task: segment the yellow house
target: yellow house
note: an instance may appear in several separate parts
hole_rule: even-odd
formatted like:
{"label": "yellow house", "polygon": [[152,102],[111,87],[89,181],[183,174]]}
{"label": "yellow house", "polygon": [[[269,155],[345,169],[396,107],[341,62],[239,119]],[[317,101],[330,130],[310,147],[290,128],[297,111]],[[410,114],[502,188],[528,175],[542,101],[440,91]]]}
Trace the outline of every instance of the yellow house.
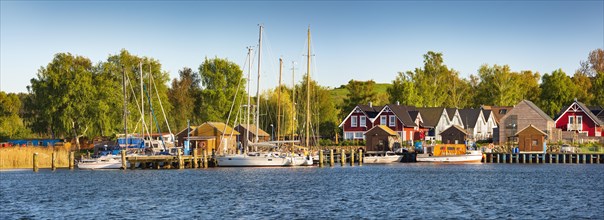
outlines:
{"label": "yellow house", "polygon": [[235,130],[229,126],[224,123],[220,122],[206,122],[201,125],[194,128],[190,133],[190,141],[197,141],[193,146],[203,150],[207,150],[209,152],[216,151],[216,154],[222,155],[227,154],[232,154],[237,152],[237,147],[236,140],[239,133]]}

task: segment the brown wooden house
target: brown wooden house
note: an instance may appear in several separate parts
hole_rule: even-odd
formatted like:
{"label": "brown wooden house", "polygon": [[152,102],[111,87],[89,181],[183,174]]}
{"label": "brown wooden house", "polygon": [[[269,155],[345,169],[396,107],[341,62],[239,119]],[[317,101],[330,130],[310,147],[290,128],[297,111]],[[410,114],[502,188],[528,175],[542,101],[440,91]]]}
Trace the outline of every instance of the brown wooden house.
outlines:
{"label": "brown wooden house", "polygon": [[237,153],[236,137],[240,134],[229,126],[221,122],[206,122],[201,125],[190,131],[189,135],[191,142],[191,147],[193,150],[196,146],[199,149],[209,152],[213,150],[218,154],[223,155],[221,154]]}
{"label": "brown wooden house", "polygon": [[513,144],[516,142],[520,143],[515,134],[521,129],[525,128],[530,125],[549,135],[548,136],[548,140],[554,142],[558,141],[559,139],[556,132],[555,123],[553,119],[545,113],[532,102],[528,100],[523,100],[516,105],[501,118],[499,122],[499,144],[507,144],[505,143]]}
{"label": "brown wooden house", "polygon": [[261,129],[257,128],[257,126],[253,124],[250,124],[248,129],[247,124],[240,124],[234,128],[234,129],[241,134],[237,136],[237,142],[241,144],[244,149],[248,146],[248,141],[253,142],[254,142],[256,137],[258,137],[258,142],[265,142],[270,140],[270,136],[268,133]]}
{"label": "brown wooden house", "polygon": [[524,152],[530,151],[531,152],[544,152],[544,145],[547,135],[548,134],[531,124],[530,124],[515,134],[518,138],[518,145],[519,151]]}
{"label": "brown wooden house", "polygon": [[394,150],[393,147],[395,143],[401,143],[397,132],[394,131],[385,125],[377,125],[372,128],[365,133],[366,147],[366,151],[390,151]]}
{"label": "brown wooden house", "polygon": [[467,133],[464,128],[461,127],[457,125],[453,125],[441,132],[440,135],[442,138],[442,143],[445,144],[465,144],[465,141],[467,137]]}

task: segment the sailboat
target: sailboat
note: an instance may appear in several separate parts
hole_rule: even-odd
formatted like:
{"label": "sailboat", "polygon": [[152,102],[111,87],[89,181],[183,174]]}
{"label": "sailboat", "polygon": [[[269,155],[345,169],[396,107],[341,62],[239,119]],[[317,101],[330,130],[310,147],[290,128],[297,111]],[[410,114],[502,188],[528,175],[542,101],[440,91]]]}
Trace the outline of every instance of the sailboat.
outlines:
{"label": "sailboat", "polygon": [[[247,146],[260,147],[265,147],[270,148],[265,152],[246,152],[243,154],[236,154],[217,157],[218,166],[223,167],[259,167],[282,166],[288,166],[292,165],[292,159],[286,155],[275,151],[278,147],[271,143],[258,143],[258,135],[256,135],[254,143],[247,139],[248,143]],[[260,98],[259,94],[261,66],[261,58],[262,36],[263,27],[261,24],[259,28],[258,72],[257,92],[256,93],[257,97],[256,114],[256,120],[258,123],[259,117],[259,108]],[[248,95],[248,100],[247,107],[248,105],[247,124],[248,124],[247,128],[250,128],[249,123],[249,118],[250,100]],[[250,75],[248,69],[248,93],[249,95],[249,83]],[[256,125],[256,134],[258,134],[259,127]],[[251,58],[251,53],[249,52],[248,58]],[[247,138],[250,131],[246,130],[248,133]]]}

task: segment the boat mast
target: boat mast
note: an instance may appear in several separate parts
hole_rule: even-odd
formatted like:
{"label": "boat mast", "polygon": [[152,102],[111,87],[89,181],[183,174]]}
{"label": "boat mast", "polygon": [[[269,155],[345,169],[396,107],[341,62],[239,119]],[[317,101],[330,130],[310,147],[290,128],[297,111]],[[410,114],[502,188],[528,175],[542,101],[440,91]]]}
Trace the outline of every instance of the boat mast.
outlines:
{"label": "boat mast", "polygon": [[307,69],[306,92],[306,98],[307,96],[306,105],[306,120],[305,125],[306,129],[305,138],[305,146],[308,150],[309,144],[309,138],[310,118],[310,90],[309,92],[310,86],[310,41],[310,27],[309,25],[307,34],[308,36],[308,42],[307,63]]}
{"label": "boat mast", "polygon": [[122,65],[123,77],[123,97],[124,95],[123,110],[124,127],[125,141],[125,145],[127,149],[128,141],[127,120],[127,112],[126,87],[126,76],[124,67]]}
{"label": "boat mast", "polygon": [[141,104],[141,131],[142,131],[141,133],[144,140],[144,128],[145,124],[144,111],[144,103],[143,84],[143,73],[142,62],[139,62],[140,80],[140,86]]}
{"label": "boat mast", "polygon": [[295,119],[296,115],[295,102],[295,63],[296,62],[292,61],[292,129],[291,140],[294,141],[295,135]]}
{"label": "boat mast", "polygon": [[282,76],[283,62],[282,58],[279,58],[280,67],[279,70],[279,77],[278,96],[278,103],[277,122],[277,141],[279,141],[280,133],[281,112],[281,88]]}
{"label": "boat mast", "polygon": [[260,83],[261,63],[261,56],[262,38],[262,34],[263,26],[259,24],[259,35],[258,64],[258,72],[257,91],[256,95],[257,100],[256,107],[256,129],[255,142],[258,142],[259,136],[258,138],[259,130],[259,116],[260,114],[259,109],[260,99],[259,95],[260,87]]}
{"label": "boat mast", "polygon": [[251,69],[252,47],[248,47],[248,68],[247,87],[247,96],[248,94],[247,103],[247,110],[246,123],[247,125],[245,129],[247,133],[245,136],[246,140],[244,152],[247,153],[248,149],[248,145],[250,140],[249,134],[250,134],[249,128],[250,130],[250,124],[249,120],[250,116],[250,109],[251,96],[250,89],[251,73]]}

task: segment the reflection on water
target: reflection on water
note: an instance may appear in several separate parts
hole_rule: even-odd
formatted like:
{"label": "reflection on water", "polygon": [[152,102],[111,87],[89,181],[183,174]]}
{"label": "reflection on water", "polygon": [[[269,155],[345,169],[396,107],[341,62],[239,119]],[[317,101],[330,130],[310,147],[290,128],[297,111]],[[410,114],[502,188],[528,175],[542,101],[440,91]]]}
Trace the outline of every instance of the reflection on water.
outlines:
{"label": "reflection on water", "polygon": [[306,219],[329,218],[410,218],[429,219],[446,217],[455,218],[486,219],[511,218],[526,219],[563,218],[567,219],[588,218],[602,218],[604,214],[604,165],[567,165],[474,164],[470,165],[434,164],[394,164],[390,165],[365,165],[361,167],[305,168],[228,168],[176,170],[80,171],[58,170],[54,172],[42,170],[38,173],[27,171],[0,171],[0,219],[41,218],[67,218],[71,219],[94,218],[138,219],[151,218],[258,218],[301,218]]}

